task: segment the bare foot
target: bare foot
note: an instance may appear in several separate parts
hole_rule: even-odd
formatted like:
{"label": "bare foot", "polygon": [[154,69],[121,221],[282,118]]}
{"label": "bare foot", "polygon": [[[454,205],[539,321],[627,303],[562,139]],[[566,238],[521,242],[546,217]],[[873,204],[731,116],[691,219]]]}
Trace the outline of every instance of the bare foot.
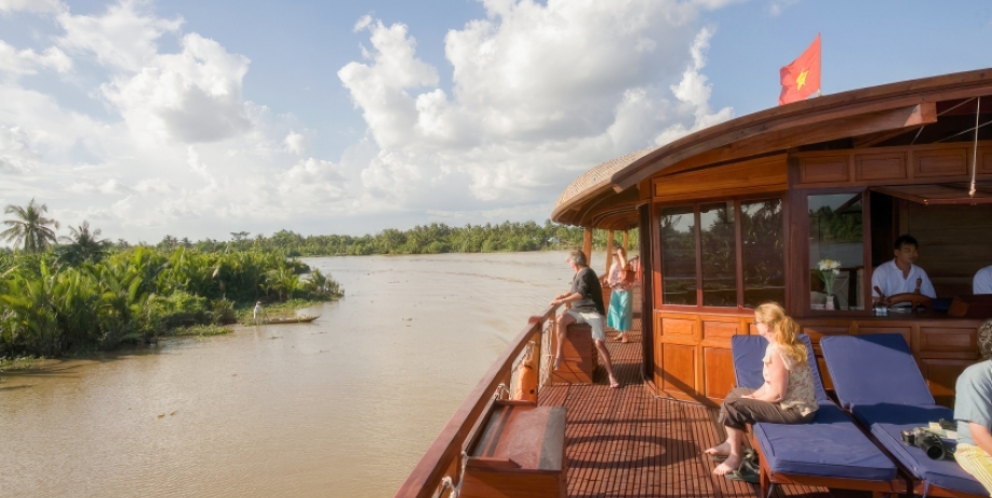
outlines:
{"label": "bare foot", "polygon": [[731,471],[736,470],[740,467],[742,460],[741,456],[730,454],[726,460],[715,468],[712,473],[715,475],[722,476]]}
{"label": "bare foot", "polygon": [[554,361],[553,368],[553,370],[557,370],[561,365],[563,361],[563,357],[556,357]]}
{"label": "bare foot", "polygon": [[610,379],[610,387],[615,389],[620,387],[620,383],[616,380],[616,378],[611,376]]}
{"label": "bare foot", "polygon": [[624,343],[629,343],[629,340],[626,334],[622,334],[621,337],[621,342]]}
{"label": "bare foot", "polygon": [[703,453],[707,455],[714,456],[726,456],[730,455],[731,450],[730,446],[728,442],[725,441],[720,444],[710,448],[706,449]]}

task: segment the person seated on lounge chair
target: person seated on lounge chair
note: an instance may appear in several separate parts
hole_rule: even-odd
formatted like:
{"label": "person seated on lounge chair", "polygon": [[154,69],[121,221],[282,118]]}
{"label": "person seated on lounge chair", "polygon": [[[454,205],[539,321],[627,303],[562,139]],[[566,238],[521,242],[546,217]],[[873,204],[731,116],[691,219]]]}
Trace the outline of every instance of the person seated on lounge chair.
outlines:
{"label": "person seated on lounge chair", "polygon": [[887,299],[895,294],[914,293],[918,287],[920,294],[932,298],[937,298],[934,288],[925,271],[914,264],[919,255],[917,239],[909,235],[901,235],[894,241],[894,259],[875,268],[872,275],[873,302],[882,302],[888,304]]}
{"label": "person seated on lounge chair", "polygon": [[964,470],[973,476],[992,494],[992,320],[988,320],[980,327],[978,333],[978,349],[984,361],[969,366],[957,379],[954,417],[957,422],[958,445],[954,455],[956,460]]}
{"label": "person seated on lounge chair", "polygon": [[784,313],[784,309],[776,303],[764,303],[755,310],[755,324],[759,332],[768,342],[763,362],[763,372],[764,384],[757,389],[739,387],[732,389],[725,399],[720,411],[719,420],[726,428],[727,438],[723,443],[704,451],[707,455],[728,457],[712,472],[717,475],[724,475],[738,468],[742,462],[744,429],[746,425],[761,422],[787,424],[810,423],[814,418],[818,405],[816,400],[813,375],[804,343],[798,338],[799,325]]}
{"label": "person seated on lounge chair", "polygon": [[980,294],[992,294],[992,266],[988,266],[979,270],[975,275],[973,279],[973,294],[977,295]]}

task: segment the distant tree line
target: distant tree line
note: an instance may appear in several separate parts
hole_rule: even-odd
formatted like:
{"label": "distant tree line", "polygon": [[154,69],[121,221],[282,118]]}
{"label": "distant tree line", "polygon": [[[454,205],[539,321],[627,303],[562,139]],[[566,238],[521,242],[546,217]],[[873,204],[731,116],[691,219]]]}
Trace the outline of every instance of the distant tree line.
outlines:
{"label": "distant tree line", "polygon": [[[248,250],[281,251],[291,257],[310,256],[466,253],[478,253],[576,249],[582,246],[584,229],[557,224],[547,220],[542,226],[532,221],[521,223],[508,221],[500,224],[468,225],[455,227],[437,223],[416,226],[408,230],[387,229],[372,235],[355,236],[343,235],[314,235],[306,236],[287,230],[281,230],[268,237],[259,234],[252,238],[250,232],[232,232],[230,241],[204,240],[195,242],[166,235],[155,247],[164,250],[171,250],[180,247],[194,248],[204,252],[222,252],[234,250]],[[601,249],[606,247],[608,236],[607,231],[597,230],[594,234],[594,248]],[[637,248],[637,229],[630,233],[630,245]],[[621,244],[623,234],[617,232],[615,244]],[[120,247],[128,247],[126,242],[120,241]]]}

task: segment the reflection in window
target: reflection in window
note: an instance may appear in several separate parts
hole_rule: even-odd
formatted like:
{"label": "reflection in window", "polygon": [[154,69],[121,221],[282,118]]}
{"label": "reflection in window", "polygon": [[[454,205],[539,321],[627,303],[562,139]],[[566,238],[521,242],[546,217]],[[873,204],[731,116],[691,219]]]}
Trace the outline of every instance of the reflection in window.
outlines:
{"label": "reflection in window", "polygon": [[863,297],[864,273],[863,214],[862,193],[854,194],[812,195],[808,196],[809,218],[809,260],[811,291],[810,304],[812,309],[864,309]]}
{"label": "reflection in window", "polygon": [[700,205],[700,216],[703,298],[703,306],[733,307],[737,305],[736,251],[736,240],[734,214],[734,201]]}
{"label": "reflection in window", "polygon": [[695,305],[697,301],[696,291],[697,287],[696,274],[696,250],[694,218],[694,211],[691,205],[662,209],[660,220],[663,286],[663,304],[672,304]]}
{"label": "reflection in window", "polygon": [[759,305],[771,301],[784,304],[785,296],[784,273],[784,244],[782,210],[782,203],[780,199],[752,202],[741,202],[742,253],[744,288],[744,307],[755,308]]}

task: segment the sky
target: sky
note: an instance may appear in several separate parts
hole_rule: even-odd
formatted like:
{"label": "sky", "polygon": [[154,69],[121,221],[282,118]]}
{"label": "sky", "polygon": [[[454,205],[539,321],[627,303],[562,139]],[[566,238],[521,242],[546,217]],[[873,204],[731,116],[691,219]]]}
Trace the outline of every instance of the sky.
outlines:
{"label": "sky", "polygon": [[797,58],[819,32],[822,38],[822,92],[827,94],[886,83],[992,66],[992,1],[709,0],[390,0],[266,2],[251,0],[0,0],[0,205],[25,205],[33,198],[62,223],[61,236],[85,220],[111,240],[156,242],[167,236],[229,240],[233,231],[267,235],[284,228],[303,234],[363,234],[436,222],[456,226],[547,219],[562,190],[586,169],[629,152],[666,143],[702,128],[777,105],[779,68]]}

